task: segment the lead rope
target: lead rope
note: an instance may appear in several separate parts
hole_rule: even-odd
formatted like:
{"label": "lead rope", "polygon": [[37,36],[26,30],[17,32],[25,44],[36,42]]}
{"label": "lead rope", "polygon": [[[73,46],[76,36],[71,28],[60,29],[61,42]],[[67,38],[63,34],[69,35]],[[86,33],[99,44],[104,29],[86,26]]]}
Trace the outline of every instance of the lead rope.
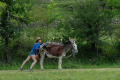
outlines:
{"label": "lead rope", "polygon": [[66,57],[62,57],[64,58],[68,58],[72,56],[74,54],[70,54],[70,55]]}

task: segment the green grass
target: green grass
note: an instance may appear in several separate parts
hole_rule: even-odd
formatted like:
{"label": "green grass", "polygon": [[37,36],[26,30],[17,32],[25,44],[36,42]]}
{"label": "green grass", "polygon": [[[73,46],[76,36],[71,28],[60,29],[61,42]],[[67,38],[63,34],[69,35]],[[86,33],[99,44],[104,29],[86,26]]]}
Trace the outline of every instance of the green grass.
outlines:
{"label": "green grass", "polygon": [[[63,59],[62,64],[62,68],[65,69],[93,69],[97,68],[95,69],[100,68],[120,68],[120,61],[112,62],[106,60],[102,60],[90,61],[78,60],[74,60],[69,58],[67,59]],[[23,59],[21,59],[17,60],[17,59],[11,62],[9,63],[11,64],[5,64],[4,62],[0,62],[0,70],[18,70],[22,63],[25,59],[24,57]],[[58,69],[58,59],[54,60],[56,59],[51,59],[47,58],[44,60],[44,64],[43,64],[45,69]],[[23,68],[24,69],[29,69],[32,63],[32,60],[31,60],[27,63],[26,64]],[[33,68],[34,69],[40,69],[39,59],[38,62],[36,64]]]}
{"label": "green grass", "polygon": [[18,70],[24,60],[23,59],[19,59],[14,61],[9,64],[4,64],[2,61],[0,64],[0,80],[120,80],[120,62],[118,61],[115,63],[104,61],[99,61],[99,60],[93,63],[93,62],[77,60],[69,59],[71,58],[63,59],[63,63],[62,65],[63,69],[62,71],[57,69],[58,66],[57,61],[58,60],[54,60],[46,58],[45,57],[44,66],[45,70],[43,71],[40,70],[39,60],[37,63],[33,68],[34,72],[29,72],[29,70],[28,70],[32,62],[32,60],[27,63],[24,67],[22,72]]}
{"label": "green grass", "polygon": [[18,70],[4,70],[0,71],[0,80],[120,80],[120,68],[102,68],[98,69],[65,69],[61,71],[62,70],[52,69],[47,69],[43,71],[36,69],[35,68],[34,72],[30,72],[27,70],[22,71],[22,72]]}

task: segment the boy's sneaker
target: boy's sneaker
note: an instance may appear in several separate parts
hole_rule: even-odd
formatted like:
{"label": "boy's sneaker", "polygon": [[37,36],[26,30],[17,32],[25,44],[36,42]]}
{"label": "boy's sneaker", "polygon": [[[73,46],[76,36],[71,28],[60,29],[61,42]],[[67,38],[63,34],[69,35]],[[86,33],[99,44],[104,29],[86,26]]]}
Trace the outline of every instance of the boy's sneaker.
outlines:
{"label": "boy's sneaker", "polygon": [[31,72],[33,72],[33,70],[31,69],[28,70]]}
{"label": "boy's sneaker", "polygon": [[23,68],[19,68],[20,71],[23,71]]}

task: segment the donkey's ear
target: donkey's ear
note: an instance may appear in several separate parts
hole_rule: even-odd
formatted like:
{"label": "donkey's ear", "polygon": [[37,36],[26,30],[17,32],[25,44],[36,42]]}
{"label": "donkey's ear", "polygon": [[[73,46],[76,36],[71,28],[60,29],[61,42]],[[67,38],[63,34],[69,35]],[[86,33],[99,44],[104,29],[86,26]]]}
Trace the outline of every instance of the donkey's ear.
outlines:
{"label": "donkey's ear", "polygon": [[71,40],[70,36],[69,39],[70,40]]}

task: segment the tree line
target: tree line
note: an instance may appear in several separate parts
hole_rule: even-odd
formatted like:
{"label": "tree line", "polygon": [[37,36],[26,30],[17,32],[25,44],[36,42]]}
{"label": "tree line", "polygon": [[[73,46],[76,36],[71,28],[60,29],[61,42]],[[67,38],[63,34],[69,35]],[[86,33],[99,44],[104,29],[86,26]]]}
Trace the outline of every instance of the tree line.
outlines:
{"label": "tree line", "polygon": [[[1,42],[0,47],[1,45],[0,53],[1,61],[9,62],[13,58],[12,54],[16,57],[20,56],[23,57],[25,52],[28,53],[32,45],[34,39],[32,39],[38,35],[40,31],[41,36],[44,40],[44,42],[50,40],[50,36],[55,36],[56,41],[57,41],[61,38],[63,38],[63,43],[67,41],[69,36],[74,38],[75,39],[78,46],[78,49],[79,53],[77,56],[78,59],[83,59],[104,58],[111,58],[114,60],[118,59],[120,56],[119,51],[120,53],[120,34],[119,36],[120,25],[118,24],[113,24],[112,20],[117,18],[118,19],[120,18],[119,14],[120,6],[119,7],[120,2],[112,0],[97,0],[75,1],[71,6],[71,3],[68,12],[72,14],[73,15],[69,15],[68,13],[63,13],[68,15],[70,16],[66,18],[59,13],[59,9],[57,9],[57,4],[53,1],[46,3],[43,5],[38,5],[33,7],[32,1],[27,2],[21,1],[20,2],[16,0],[1,0],[0,5],[2,5],[0,15],[0,38]],[[37,23],[37,19],[34,18],[39,14],[36,13],[31,11],[37,10],[38,7],[40,7],[41,15],[38,16],[42,19],[38,19],[41,23]],[[35,23],[37,27],[29,28],[28,28],[31,23],[31,21]],[[28,41],[32,42],[27,44],[24,44]],[[23,26],[25,25],[28,26],[28,27]],[[57,25],[55,24],[53,23],[57,23]],[[9,47],[13,46],[12,47],[12,48]],[[33,3],[36,4],[38,3]],[[41,12],[43,11],[44,13]],[[34,30],[32,29],[35,28]],[[23,41],[18,41],[21,40]]]}

